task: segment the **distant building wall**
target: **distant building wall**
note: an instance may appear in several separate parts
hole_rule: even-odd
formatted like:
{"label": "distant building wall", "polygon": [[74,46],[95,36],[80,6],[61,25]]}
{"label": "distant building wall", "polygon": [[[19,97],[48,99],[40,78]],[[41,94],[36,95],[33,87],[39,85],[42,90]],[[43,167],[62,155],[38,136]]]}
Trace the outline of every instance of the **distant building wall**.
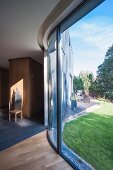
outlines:
{"label": "distant building wall", "polygon": [[64,108],[67,105],[71,105],[71,101],[70,100],[71,94],[73,91],[73,85],[72,87],[73,81],[73,55],[72,50],[70,36],[68,28],[67,30],[62,33],[61,37],[62,41],[61,46],[61,52],[63,63],[62,72],[63,80],[62,84],[63,83],[64,90],[63,91],[63,98]]}

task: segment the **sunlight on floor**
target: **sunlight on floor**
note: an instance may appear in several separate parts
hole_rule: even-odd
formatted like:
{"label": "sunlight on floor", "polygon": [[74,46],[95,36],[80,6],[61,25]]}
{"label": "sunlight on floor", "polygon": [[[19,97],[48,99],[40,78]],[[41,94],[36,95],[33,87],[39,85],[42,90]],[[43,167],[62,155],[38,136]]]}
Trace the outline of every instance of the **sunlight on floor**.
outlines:
{"label": "sunlight on floor", "polygon": [[34,124],[33,123],[31,120],[26,119],[22,119],[21,121],[21,119],[15,123],[18,124],[16,125],[23,127],[28,127]]}

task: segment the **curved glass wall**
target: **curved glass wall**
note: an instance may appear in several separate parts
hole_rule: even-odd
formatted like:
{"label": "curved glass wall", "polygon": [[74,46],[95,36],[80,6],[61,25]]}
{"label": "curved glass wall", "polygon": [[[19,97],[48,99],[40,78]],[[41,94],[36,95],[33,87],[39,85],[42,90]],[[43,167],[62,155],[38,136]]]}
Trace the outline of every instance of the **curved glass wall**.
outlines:
{"label": "curved glass wall", "polygon": [[86,170],[90,170],[94,169],[101,170],[112,170],[113,164],[112,158],[113,152],[113,147],[112,143],[113,139],[113,135],[112,131],[113,127],[113,106],[112,104],[113,98],[112,94],[113,90],[112,82],[113,62],[113,15],[112,11],[113,1],[109,0],[104,1],[100,0],[97,1],[91,0],[89,1],[85,1],[65,20],[57,26],[56,30],[52,32],[48,42],[48,81],[49,87],[48,91],[49,121],[49,126],[48,135],[49,139],[60,155],[64,157],[75,169]]}

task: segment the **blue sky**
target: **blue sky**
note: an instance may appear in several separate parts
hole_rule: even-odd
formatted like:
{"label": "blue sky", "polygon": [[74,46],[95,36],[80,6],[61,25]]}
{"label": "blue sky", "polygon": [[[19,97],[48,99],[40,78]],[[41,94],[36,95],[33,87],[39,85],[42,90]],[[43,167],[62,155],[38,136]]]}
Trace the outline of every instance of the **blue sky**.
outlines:
{"label": "blue sky", "polygon": [[97,67],[104,61],[106,50],[107,52],[108,47],[110,47],[113,43],[113,0],[106,0],[100,5],[91,12],[84,17],[79,21],[69,28],[70,33],[71,41],[73,52],[74,59],[73,66],[74,75],[79,75],[80,70],[85,71],[92,71],[96,77],[96,75]]}

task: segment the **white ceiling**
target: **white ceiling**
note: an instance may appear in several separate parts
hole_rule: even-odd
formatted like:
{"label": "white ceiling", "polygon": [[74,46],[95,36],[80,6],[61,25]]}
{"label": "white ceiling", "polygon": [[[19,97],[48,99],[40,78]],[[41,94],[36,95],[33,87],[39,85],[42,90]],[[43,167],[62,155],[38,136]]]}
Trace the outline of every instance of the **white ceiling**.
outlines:
{"label": "white ceiling", "polygon": [[8,67],[8,59],[16,58],[21,57],[31,57],[42,63],[43,63],[43,54],[37,42],[37,39],[38,31],[41,25],[45,19],[50,13],[58,3],[61,0],[0,0],[0,67]]}

